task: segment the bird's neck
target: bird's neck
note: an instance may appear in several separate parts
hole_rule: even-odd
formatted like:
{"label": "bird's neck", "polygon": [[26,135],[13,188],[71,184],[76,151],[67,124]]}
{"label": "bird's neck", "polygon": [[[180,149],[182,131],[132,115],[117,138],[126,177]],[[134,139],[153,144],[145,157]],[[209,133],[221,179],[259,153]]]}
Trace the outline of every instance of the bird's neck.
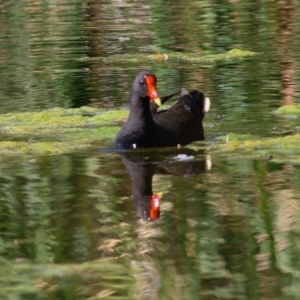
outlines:
{"label": "bird's neck", "polygon": [[133,94],[131,98],[130,111],[129,119],[134,118],[134,119],[148,121],[146,122],[151,123],[153,121],[150,109],[150,100],[147,96],[142,98],[138,96]]}
{"label": "bird's neck", "polygon": [[138,168],[138,172],[133,173],[131,177],[132,180],[133,194],[136,199],[145,197],[146,196],[150,197],[153,194],[152,189],[152,182],[153,172],[148,170],[143,166],[142,166]]}

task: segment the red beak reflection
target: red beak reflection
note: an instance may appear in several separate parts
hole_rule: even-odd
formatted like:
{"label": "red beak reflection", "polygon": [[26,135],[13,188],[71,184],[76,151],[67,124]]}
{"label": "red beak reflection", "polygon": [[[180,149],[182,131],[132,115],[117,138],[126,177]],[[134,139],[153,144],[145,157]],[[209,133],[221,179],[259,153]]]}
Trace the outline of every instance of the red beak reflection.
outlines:
{"label": "red beak reflection", "polygon": [[160,202],[162,197],[162,193],[154,193],[151,198],[150,201],[150,207],[149,220],[153,221],[158,219],[160,216]]}

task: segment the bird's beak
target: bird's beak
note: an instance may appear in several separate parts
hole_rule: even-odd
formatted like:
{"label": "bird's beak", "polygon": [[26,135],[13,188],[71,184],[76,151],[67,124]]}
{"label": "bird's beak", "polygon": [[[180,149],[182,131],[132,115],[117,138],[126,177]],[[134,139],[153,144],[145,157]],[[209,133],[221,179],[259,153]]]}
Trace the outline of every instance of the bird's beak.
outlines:
{"label": "bird's beak", "polygon": [[151,221],[157,220],[160,216],[160,202],[162,197],[162,193],[154,193],[151,198],[150,203],[150,216],[149,216]]}
{"label": "bird's beak", "polygon": [[161,106],[162,105],[161,100],[159,97],[157,97],[153,99],[154,103],[158,106]]}
{"label": "bird's beak", "polygon": [[155,76],[150,75],[145,77],[148,88],[148,95],[151,101],[153,101],[157,106],[161,106],[161,100],[158,95],[156,85],[156,80]]}

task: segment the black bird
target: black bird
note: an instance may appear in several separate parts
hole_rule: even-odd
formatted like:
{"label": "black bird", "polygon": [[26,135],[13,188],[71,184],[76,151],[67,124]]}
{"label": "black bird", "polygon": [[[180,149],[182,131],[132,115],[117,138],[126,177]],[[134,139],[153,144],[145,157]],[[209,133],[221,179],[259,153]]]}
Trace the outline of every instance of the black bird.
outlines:
{"label": "black bird", "polygon": [[185,89],[182,89],[181,95],[178,101],[172,106],[169,109],[156,112],[157,113],[152,113],[153,118],[155,123],[166,130],[175,137],[176,145],[185,145],[198,140],[203,140],[205,139],[203,126],[202,122],[206,112],[208,112],[210,106],[210,102],[209,98],[204,96],[202,92],[195,90],[189,91]]}
{"label": "black bird", "polygon": [[183,89],[180,90],[171,94],[165,95],[167,96],[162,96],[158,102],[158,105],[156,100],[156,104],[155,101],[150,101],[150,109],[152,114],[158,112],[158,108],[167,101],[177,95],[182,93]]}
{"label": "black bird", "polygon": [[[117,147],[132,149],[142,147],[171,147],[188,144],[196,140],[204,140],[204,134],[202,122],[205,114],[209,108],[209,98],[205,98],[201,92],[195,90],[190,92],[184,89],[181,93],[179,100],[171,107],[167,110],[157,111],[157,107],[161,105],[162,100],[158,96],[156,85],[156,77],[152,71],[143,71],[135,78],[132,89],[130,108],[130,113],[127,121],[117,136],[116,143]],[[163,98],[163,102],[167,100],[175,94],[172,94]]]}

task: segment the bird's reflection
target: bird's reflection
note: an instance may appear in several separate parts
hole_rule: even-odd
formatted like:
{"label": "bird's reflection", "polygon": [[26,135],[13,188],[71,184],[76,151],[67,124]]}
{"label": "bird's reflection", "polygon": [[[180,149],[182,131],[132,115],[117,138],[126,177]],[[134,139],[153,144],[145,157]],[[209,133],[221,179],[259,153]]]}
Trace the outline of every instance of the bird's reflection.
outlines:
{"label": "bird's reflection", "polygon": [[136,208],[140,217],[147,221],[154,221],[160,218],[160,205],[162,197],[162,193],[158,192],[153,192],[152,185],[152,179],[155,174],[170,174],[183,176],[187,176],[193,174],[199,174],[204,172],[211,167],[211,163],[208,157],[203,154],[203,152],[182,148],[184,149],[175,149],[152,152],[146,151],[130,151],[122,153],[121,157],[132,182],[133,196]]}

